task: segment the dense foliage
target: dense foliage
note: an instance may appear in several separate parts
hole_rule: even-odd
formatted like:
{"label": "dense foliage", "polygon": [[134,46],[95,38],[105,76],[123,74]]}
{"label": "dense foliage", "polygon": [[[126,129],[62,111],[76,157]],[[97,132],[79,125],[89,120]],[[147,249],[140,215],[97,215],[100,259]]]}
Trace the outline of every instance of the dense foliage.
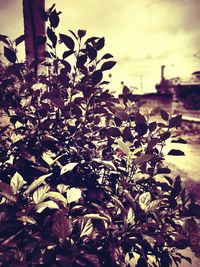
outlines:
{"label": "dense foliage", "polygon": [[[1,77],[1,108],[7,115],[9,124],[1,129],[0,154],[0,266],[35,266],[39,265],[52,266],[129,266],[127,256],[136,260],[136,266],[170,266],[173,260],[178,266],[182,259],[191,262],[189,258],[181,255],[180,250],[190,246],[189,228],[195,225],[195,217],[199,211],[198,206],[186,191],[182,189],[180,177],[171,178],[169,169],[164,166],[162,150],[166,139],[170,137],[172,128],[180,126],[181,116],[171,117],[164,110],[160,110],[160,123],[153,120],[153,113],[146,119],[141,112],[128,88],[124,86],[121,98],[116,98],[105,88],[109,82],[103,81],[103,73],[116,65],[111,54],[100,54],[104,45],[104,38],[93,37],[86,40],[86,31],[80,30],[76,33],[71,31],[67,34],[57,34],[57,27],[59,23],[59,14],[54,5],[47,11],[41,12],[48,24],[46,37],[41,37],[36,40],[38,46],[45,42],[48,49],[42,62],[22,63],[17,61],[16,47],[25,39],[22,35],[12,43],[7,36],[0,35],[5,45],[4,55],[11,62]],[[36,64],[43,64],[48,71],[47,75],[35,75]],[[59,44],[66,48],[61,59],[57,54]]]}

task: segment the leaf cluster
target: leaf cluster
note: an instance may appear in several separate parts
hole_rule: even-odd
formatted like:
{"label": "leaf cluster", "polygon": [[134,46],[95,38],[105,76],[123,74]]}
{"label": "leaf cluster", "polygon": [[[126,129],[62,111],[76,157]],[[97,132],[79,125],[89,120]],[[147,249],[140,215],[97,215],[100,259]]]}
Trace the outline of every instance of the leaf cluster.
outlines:
{"label": "leaf cluster", "polygon": [[[29,66],[25,63],[17,63],[14,55],[15,49],[6,36],[0,36],[5,45],[4,56],[12,63],[7,67],[5,76],[0,83],[3,99],[0,106],[9,119],[9,124],[1,129],[0,154],[0,244],[0,262],[5,266],[35,266],[39,265],[58,266],[130,266],[125,257],[138,258],[136,266],[170,266],[173,260],[178,267],[182,259],[191,261],[178,251],[191,245],[183,222],[195,224],[195,219],[199,214],[199,207],[186,191],[182,189],[180,177],[170,178],[170,170],[164,166],[162,150],[166,139],[170,137],[172,128],[180,125],[181,117],[171,117],[164,110],[159,111],[164,123],[159,123],[142,115],[129,89],[125,87],[120,98],[115,97],[104,87],[109,83],[103,80],[103,73],[113,67],[116,62],[111,60],[112,55],[108,53],[99,57],[99,52],[104,46],[104,38],[93,37],[86,39],[86,30],[80,30],[76,33],[70,31],[66,34],[56,32],[60,14],[53,5],[48,11],[42,11],[43,19],[48,23],[47,36],[39,41],[46,42],[49,49],[45,53],[45,59],[39,64],[45,64],[49,75],[35,75],[33,66],[39,62],[32,62]],[[58,45],[65,45],[65,50],[61,58],[57,54]],[[16,46],[24,39],[20,37],[15,40]],[[148,258],[153,257],[153,261]]]}

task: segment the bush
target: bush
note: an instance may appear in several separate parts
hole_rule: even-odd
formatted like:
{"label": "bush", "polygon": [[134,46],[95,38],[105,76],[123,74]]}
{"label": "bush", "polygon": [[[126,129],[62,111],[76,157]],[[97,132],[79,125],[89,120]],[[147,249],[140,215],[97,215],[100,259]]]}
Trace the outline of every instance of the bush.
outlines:
{"label": "bush", "polygon": [[[33,62],[29,66],[25,63],[18,63],[15,46],[20,42],[10,42],[7,36],[0,37],[5,44],[5,56],[11,63],[6,69],[1,81],[1,107],[8,117],[10,123],[1,129],[0,193],[1,197],[0,208],[0,261],[3,266],[35,266],[39,265],[54,266],[129,266],[126,255],[130,258],[137,258],[137,266],[170,266],[173,260],[178,266],[182,258],[190,262],[190,259],[182,255],[179,250],[189,246],[188,227],[195,224],[195,217],[199,212],[199,207],[182,187],[180,177],[173,179],[169,176],[170,170],[164,166],[162,150],[166,139],[170,137],[171,129],[180,125],[180,116],[171,118],[164,110],[160,112],[163,123],[158,123],[141,115],[130,91],[125,87],[120,98],[115,97],[104,87],[109,83],[103,80],[103,73],[113,67],[116,62],[112,60],[112,55],[107,53],[99,58],[99,52],[104,46],[104,38],[93,37],[85,40],[86,31],[80,30],[76,33],[69,31],[71,35],[61,34],[57,35],[55,31],[57,24],[51,22],[59,16],[54,7],[45,13],[48,18],[47,38],[42,39],[50,49],[44,53],[46,58],[43,62]],[[48,68],[48,75],[35,75],[33,67],[39,63]],[[56,54],[58,43],[62,43],[66,48],[61,59]]]}

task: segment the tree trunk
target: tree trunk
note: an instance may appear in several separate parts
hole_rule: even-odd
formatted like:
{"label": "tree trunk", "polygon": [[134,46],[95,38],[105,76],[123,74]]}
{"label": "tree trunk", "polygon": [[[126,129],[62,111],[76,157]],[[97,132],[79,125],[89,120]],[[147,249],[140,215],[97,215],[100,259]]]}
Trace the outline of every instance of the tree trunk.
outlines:
{"label": "tree trunk", "polygon": [[[45,44],[43,44],[38,47],[36,44],[36,40],[38,36],[45,36],[45,22],[42,18],[40,13],[40,9],[44,10],[45,4],[45,0],[23,0],[23,7],[24,25],[25,43],[26,59],[29,64],[34,60],[38,61],[39,60],[44,58]],[[45,72],[45,68],[44,66],[40,64],[34,66],[34,70],[36,74],[37,75]]]}

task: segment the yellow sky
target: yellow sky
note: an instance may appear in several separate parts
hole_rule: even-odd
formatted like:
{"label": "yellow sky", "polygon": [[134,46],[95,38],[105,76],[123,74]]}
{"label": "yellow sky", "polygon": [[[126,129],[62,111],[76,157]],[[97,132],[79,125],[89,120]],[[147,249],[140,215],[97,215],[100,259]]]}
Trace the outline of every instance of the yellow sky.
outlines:
{"label": "yellow sky", "polygon": [[[106,45],[104,51],[113,54],[118,63],[112,71],[111,89],[119,90],[121,81],[123,81],[129,86],[142,86],[144,92],[152,91],[155,85],[160,79],[160,65],[166,65],[166,74],[168,77],[177,76],[189,76],[191,72],[200,68],[200,60],[193,55],[200,50],[200,0],[55,0],[46,0],[46,6],[49,7],[56,1],[57,10],[62,10],[61,19],[60,32],[65,33],[69,29],[75,30],[82,29],[86,29],[89,36],[104,36],[106,40]],[[1,9],[0,12],[0,32],[15,38],[23,33],[23,25],[21,4],[21,0],[0,0]]]}

